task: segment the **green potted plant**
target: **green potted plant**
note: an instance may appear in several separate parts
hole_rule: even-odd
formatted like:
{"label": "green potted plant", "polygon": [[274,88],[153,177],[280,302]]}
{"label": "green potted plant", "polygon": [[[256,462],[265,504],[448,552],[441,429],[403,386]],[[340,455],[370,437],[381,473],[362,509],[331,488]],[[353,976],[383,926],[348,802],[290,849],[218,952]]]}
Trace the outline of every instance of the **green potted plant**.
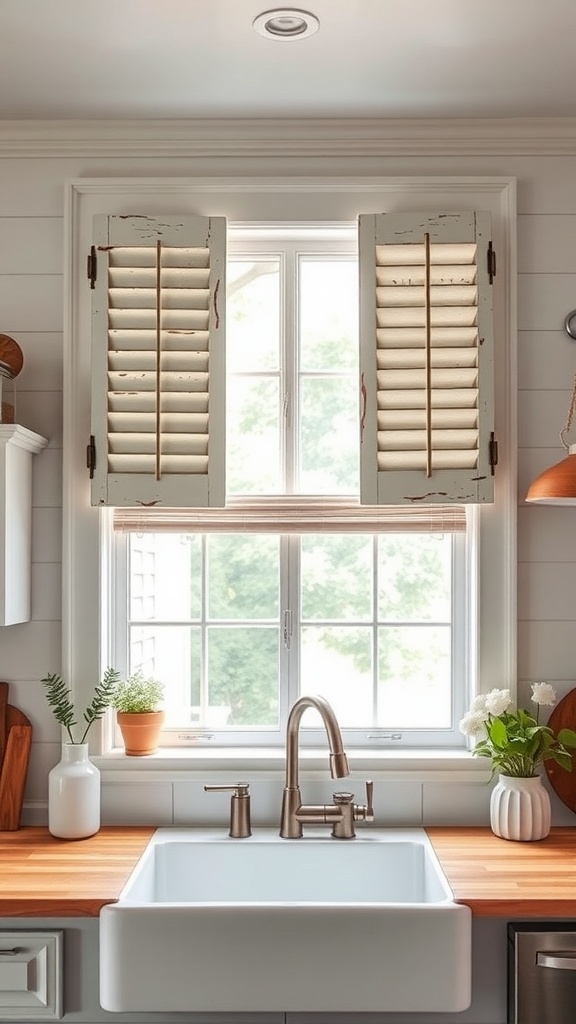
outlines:
{"label": "green potted plant", "polygon": [[460,731],[475,742],[472,754],[491,759],[493,775],[498,773],[498,781],[490,796],[490,819],[492,830],[501,838],[515,840],[536,840],[545,838],[550,829],[551,811],[549,795],[542,785],[539,769],[547,761],[553,760],[567,771],[571,769],[573,756],[568,748],[576,749],[576,732],[568,728],[560,729],[556,734],[550,725],[539,723],[540,706],[553,707],[557,699],[554,688],[546,682],[532,683],[531,701],[536,705],[536,713],[521,708],[513,709],[511,695],[509,689],[494,689],[475,698],[470,709],[460,723]]}
{"label": "green potted plant", "polygon": [[93,699],[83,712],[83,727],[79,736],[73,731],[79,722],[70,691],[59,674],[47,674],[41,681],[45,687],[47,700],[57,721],[66,732],[67,738],[62,745],[61,760],[50,770],[48,778],[48,828],[51,834],[61,839],[81,839],[96,833],[100,826],[100,771],[89,759],[87,736],[92,725],[101,718],[111,703],[114,689],[119,679],[119,673],[112,669],[107,669],[101,682],[95,686]]}
{"label": "green potted plant", "polygon": [[126,754],[132,756],[140,756],[153,753],[157,750],[159,736],[164,720],[164,711],[160,708],[164,695],[165,687],[161,681],[153,677],[146,677],[140,669],[125,679],[116,680],[111,702],[116,710],[118,724],[122,733]]}

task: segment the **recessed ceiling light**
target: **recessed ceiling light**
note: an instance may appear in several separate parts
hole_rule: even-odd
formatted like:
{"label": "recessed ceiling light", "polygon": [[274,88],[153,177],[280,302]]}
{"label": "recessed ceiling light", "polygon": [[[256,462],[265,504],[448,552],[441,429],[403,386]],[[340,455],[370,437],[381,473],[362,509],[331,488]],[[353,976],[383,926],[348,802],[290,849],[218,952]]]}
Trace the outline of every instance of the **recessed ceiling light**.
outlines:
{"label": "recessed ceiling light", "polygon": [[289,8],[282,8],[264,12],[255,18],[253,24],[254,30],[266,38],[287,40],[304,38],[317,32],[319,28],[319,19],[314,15],[305,11]]}

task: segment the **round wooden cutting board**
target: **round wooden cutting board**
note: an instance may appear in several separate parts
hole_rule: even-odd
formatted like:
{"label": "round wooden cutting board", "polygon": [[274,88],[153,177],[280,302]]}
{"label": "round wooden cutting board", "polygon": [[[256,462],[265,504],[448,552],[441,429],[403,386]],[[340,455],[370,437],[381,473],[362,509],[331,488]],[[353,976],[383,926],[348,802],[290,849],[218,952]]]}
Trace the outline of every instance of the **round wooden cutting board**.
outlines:
{"label": "round wooden cutting board", "polygon": [[[544,763],[546,772],[553,789],[566,806],[576,813],[576,749],[570,748],[573,755],[573,763],[571,771],[567,771],[554,761],[550,759]],[[574,688],[561,700],[553,710],[548,721],[549,726],[557,733],[561,728],[570,728],[576,731],[576,688]]]}
{"label": "round wooden cutting board", "polygon": [[0,334],[0,363],[4,369],[4,375],[13,378],[19,374],[22,368],[24,359],[22,351],[17,342],[12,338],[4,334]]}

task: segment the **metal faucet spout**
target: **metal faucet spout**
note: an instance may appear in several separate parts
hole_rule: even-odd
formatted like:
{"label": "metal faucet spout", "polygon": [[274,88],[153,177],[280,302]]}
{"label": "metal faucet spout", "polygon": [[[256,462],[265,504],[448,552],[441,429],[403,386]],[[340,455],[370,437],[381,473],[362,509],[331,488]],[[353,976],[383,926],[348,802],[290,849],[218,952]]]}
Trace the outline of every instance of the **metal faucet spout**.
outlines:
{"label": "metal faucet spout", "polygon": [[291,710],[288,718],[286,744],[286,776],[281,815],[280,836],[284,838],[300,838],[302,834],[302,819],[330,823],[341,820],[341,811],[335,807],[313,808],[302,807],[299,785],[299,729],[302,715],[307,708],[315,708],[321,716],[328,739],[330,754],[330,769],[332,778],[340,778],[349,776],[349,767],[343,744],[340,728],[333,710],[328,702],[322,696],[303,696],[296,701]]}
{"label": "metal faucet spout", "polygon": [[330,769],[332,778],[340,778],[349,776],[349,770],[347,757],[343,749],[343,742],[340,729],[333,710],[327,700],[320,696],[303,696],[296,701],[289,714],[287,726],[286,751],[286,787],[290,789],[298,788],[299,784],[298,773],[299,751],[299,744],[298,740],[300,723],[304,711],[308,708],[315,708],[321,715],[328,739],[330,754]]}

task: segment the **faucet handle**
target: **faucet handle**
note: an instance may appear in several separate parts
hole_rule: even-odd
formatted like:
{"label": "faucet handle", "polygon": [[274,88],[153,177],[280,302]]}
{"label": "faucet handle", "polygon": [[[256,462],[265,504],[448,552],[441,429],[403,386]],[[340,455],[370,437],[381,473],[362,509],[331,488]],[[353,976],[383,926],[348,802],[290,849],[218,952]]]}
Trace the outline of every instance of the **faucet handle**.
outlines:
{"label": "faucet handle", "polygon": [[251,836],[249,783],[237,783],[224,785],[210,784],[204,785],[204,791],[209,792],[232,792],[230,808],[230,826],[229,835],[233,838],[245,838]]}
{"label": "faucet handle", "polygon": [[373,781],[370,780],[365,783],[366,789],[366,805],[354,805],[354,820],[374,821],[373,798]]}

